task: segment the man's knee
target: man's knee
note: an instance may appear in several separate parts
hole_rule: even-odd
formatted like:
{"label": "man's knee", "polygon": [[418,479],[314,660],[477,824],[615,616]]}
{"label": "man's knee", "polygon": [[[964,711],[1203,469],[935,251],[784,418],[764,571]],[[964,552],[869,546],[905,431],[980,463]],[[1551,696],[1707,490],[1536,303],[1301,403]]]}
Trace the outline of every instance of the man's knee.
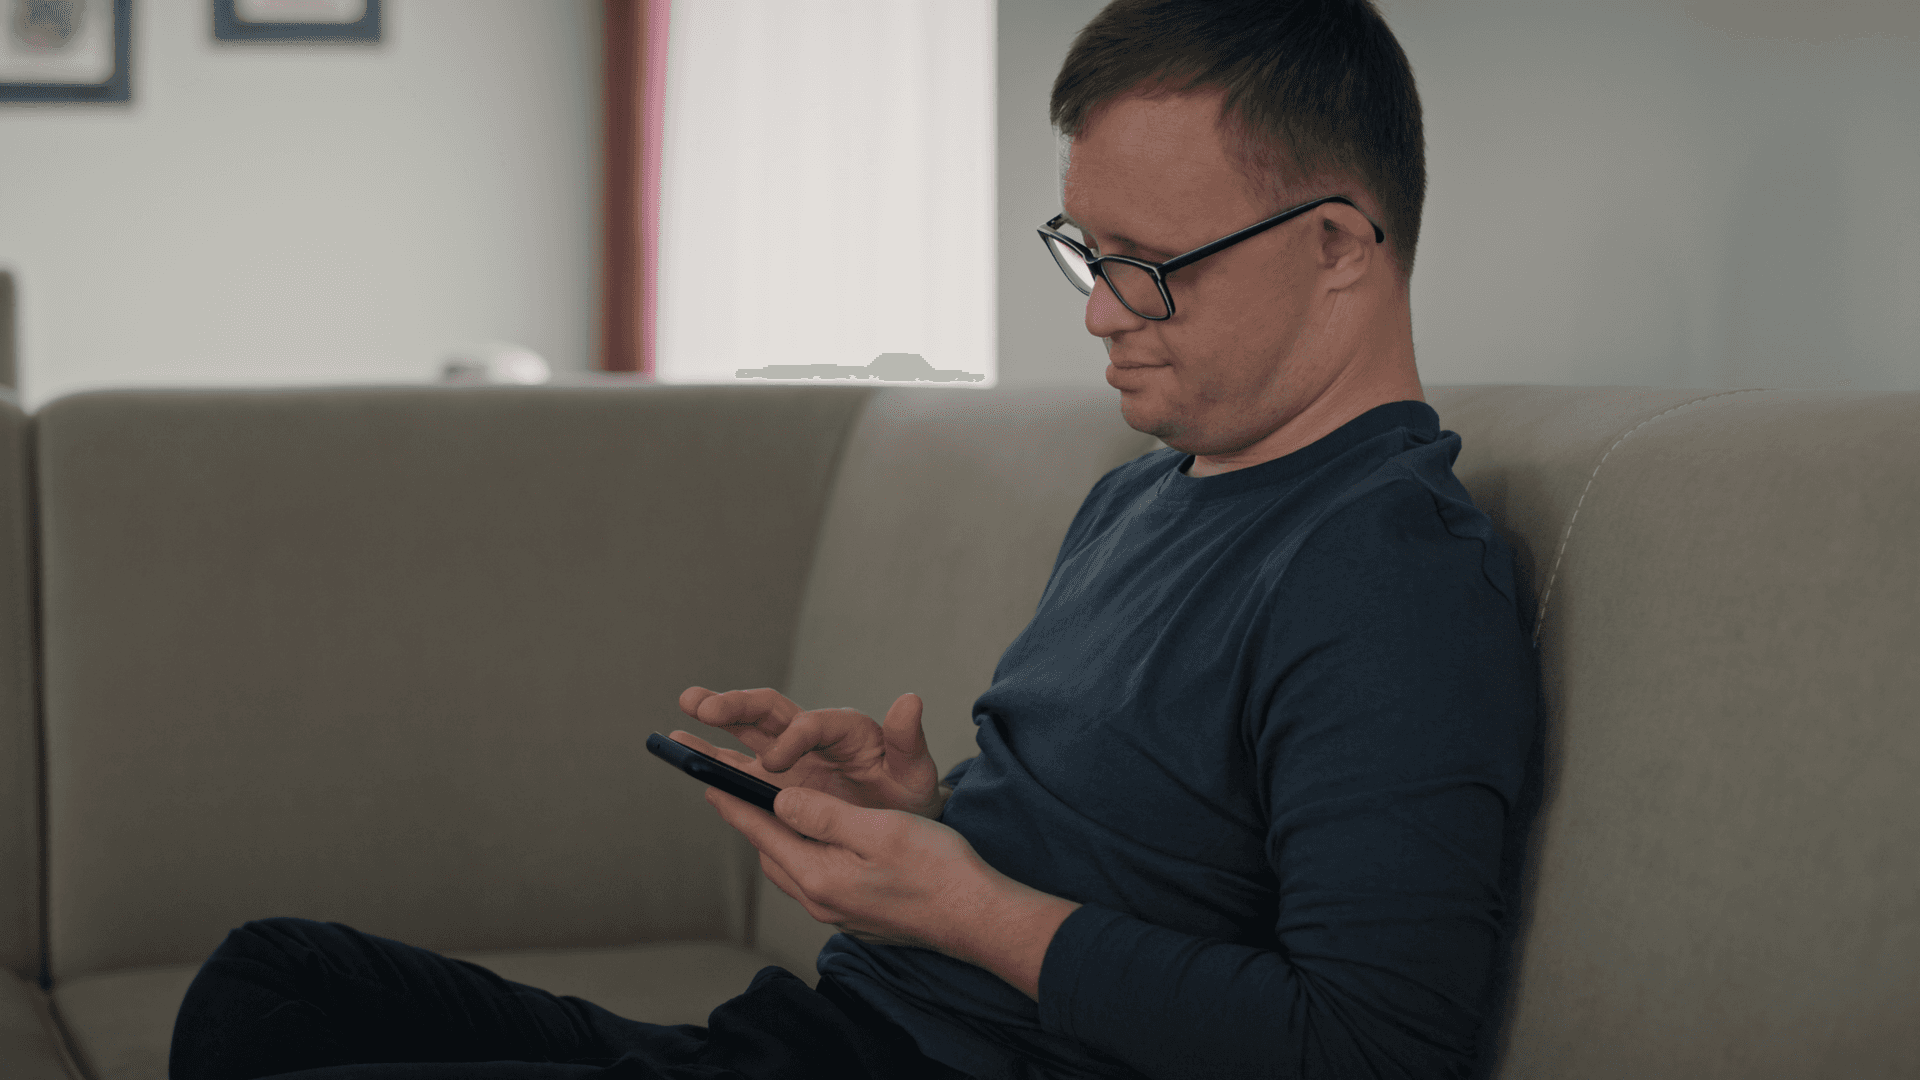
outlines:
{"label": "man's knee", "polygon": [[338,925],[293,917],[273,917],[249,921],[230,931],[208,960],[244,959],[279,967],[288,962],[328,951],[329,944],[337,941],[350,932]]}
{"label": "man's knee", "polygon": [[308,1000],[324,986],[322,951],[330,938],[345,929],[294,917],[254,920],[230,931],[196,974],[177,1012],[170,1048],[169,1076],[197,1080],[227,1080],[285,1072],[342,1061],[328,1011]]}
{"label": "man's knee", "polygon": [[355,932],[344,926],[291,917],[276,917],[249,921],[231,931],[203,963],[189,987],[176,1021],[176,1040],[184,1033],[200,1034],[207,1025],[230,1026],[236,1016],[262,1017],[286,1004],[325,995],[331,974],[344,947],[349,949]]}

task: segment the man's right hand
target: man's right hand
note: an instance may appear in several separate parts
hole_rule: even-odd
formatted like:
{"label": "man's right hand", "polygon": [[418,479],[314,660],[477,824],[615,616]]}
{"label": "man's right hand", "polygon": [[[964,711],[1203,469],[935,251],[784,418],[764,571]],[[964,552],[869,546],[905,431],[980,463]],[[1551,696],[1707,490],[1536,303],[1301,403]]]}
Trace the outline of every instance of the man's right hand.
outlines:
{"label": "man's right hand", "polygon": [[701,723],[730,732],[758,755],[753,757],[717,747],[689,733],[675,730],[670,737],[780,787],[808,787],[865,808],[899,810],[937,819],[951,790],[940,783],[940,774],[928,750],[921,724],[923,704],[916,694],[902,694],[889,709],[883,725],[852,709],[806,710],[774,690],[765,688],[718,693],[695,685],[679,697],[680,710]]}

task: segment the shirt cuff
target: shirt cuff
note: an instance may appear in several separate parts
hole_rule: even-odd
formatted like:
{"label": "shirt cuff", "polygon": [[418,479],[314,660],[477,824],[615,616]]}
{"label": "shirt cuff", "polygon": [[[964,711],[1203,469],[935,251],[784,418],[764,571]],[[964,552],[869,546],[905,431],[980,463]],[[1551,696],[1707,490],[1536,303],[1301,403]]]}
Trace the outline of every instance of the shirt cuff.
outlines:
{"label": "shirt cuff", "polygon": [[1079,1039],[1073,1023],[1079,988],[1083,986],[1097,962],[1098,943],[1113,929],[1130,918],[1122,913],[1093,905],[1083,904],[1067,916],[1053,936],[1043,958],[1038,987],[1038,1012],[1042,1030]]}

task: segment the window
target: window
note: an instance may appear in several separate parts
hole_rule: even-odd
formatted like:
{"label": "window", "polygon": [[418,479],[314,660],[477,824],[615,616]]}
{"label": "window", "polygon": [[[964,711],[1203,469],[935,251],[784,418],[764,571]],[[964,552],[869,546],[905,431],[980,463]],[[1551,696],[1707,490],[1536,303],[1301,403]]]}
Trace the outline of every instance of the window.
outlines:
{"label": "window", "polygon": [[661,381],[752,384],[766,378],[878,378],[957,386],[991,386],[995,382],[994,7],[992,0],[673,0],[670,13],[660,165],[654,372]]}

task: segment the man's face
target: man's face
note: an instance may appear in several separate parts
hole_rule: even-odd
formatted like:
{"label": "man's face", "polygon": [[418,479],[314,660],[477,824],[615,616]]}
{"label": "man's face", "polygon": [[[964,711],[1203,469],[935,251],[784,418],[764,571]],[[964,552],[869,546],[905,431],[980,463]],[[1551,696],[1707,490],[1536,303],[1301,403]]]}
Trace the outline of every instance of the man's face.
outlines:
{"label": "man's face", "polygon": [[[1102,281],[1088,300],[1085,321],[1089,332],[1106,339],[1110,360],[1105,379],[1122,393],[1122,414],[1129,425],[1183,451],[1202,455],[1232,453],[1268,436],[1322,394],[1339,372],[1339,362],[1314,347],[1331,305],[1316,295],[1320,215],[1309,213],[1168,275],[1176,312],[1170,320],[1146,321],[1122,306]],[[1279,210],[1236,169],[1216,129],[1220,91],[1150,98],[1129,96],[1112,103],[1073,143],[1062,197],[1067,214],[1096,252],[1163,261],[1270,217]]]}

